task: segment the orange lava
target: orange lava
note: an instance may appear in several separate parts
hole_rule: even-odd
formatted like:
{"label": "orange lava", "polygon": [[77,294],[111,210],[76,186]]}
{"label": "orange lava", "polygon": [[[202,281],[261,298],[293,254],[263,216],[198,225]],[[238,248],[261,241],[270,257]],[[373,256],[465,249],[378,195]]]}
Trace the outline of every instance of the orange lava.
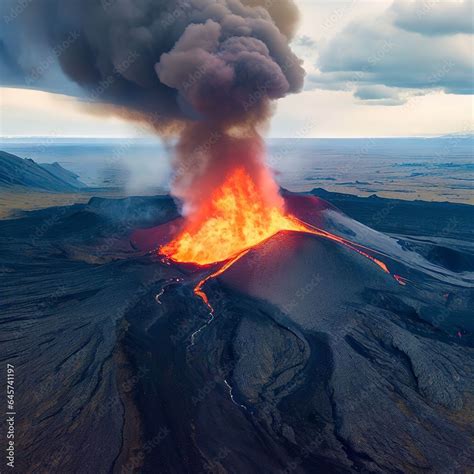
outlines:
{"label": "orange lava", "polygon": [[207,281],[220,275],[226,271],[229,268],[238,260],[247,253],[250,249],[245,249],[240,253],[229,260],[223,265],[214,272],[208,275],[204,278],[200,280],[194,289],[194,293],[201,298],[204,302],[210,309],[211,313],[213,312],[212,306],[210,306],[208,298],[206,294],[203,290],[203,288]]}
{"label": "orange lava", "polygon": [[215,190],[208,203],[199,210],[197,217],[187,223],[186,228],[172,241],[161,248],[159,252],[175,261],[204,265],[227,260],[256,245],[282,230],[308,231],[304,225],[291,216],[285,215],[281,207],[277,204],[269,205],[264,199],[255,182],[243,168],[238,168],[230,176],[221,187]]}

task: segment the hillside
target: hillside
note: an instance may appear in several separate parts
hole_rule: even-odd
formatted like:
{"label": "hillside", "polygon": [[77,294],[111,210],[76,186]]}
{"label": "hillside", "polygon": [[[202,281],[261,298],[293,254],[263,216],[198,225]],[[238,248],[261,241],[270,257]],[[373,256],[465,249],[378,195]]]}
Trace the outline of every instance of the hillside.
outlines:
{"label": "hillside", "polygon": [[87,187],[78,180],[78,176],[71,172],[61,167],[58,163],[48,164],[39,164],[31,159],[24,159],[12,154],[0,150],[0,189],[15,189],[24,190],[26,189],[59,192],[75,191]]}

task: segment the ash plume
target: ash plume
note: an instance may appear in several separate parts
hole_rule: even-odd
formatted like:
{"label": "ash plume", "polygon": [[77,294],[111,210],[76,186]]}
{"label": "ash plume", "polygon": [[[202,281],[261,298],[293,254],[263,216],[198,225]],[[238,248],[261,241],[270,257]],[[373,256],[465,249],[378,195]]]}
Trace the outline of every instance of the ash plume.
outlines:
{"label": "ash plume", "polygon": [[81,87],[80,99],[134,120],[145,121],[164,137],[179,135],[175,161],[175,194],[186,201],[191,208],[199,204],[201,187],[215,185],[238,160],[258,180],[263,145],[258,133],[270,115],[272,101],[299,91],[303,86],[304,73],[300,61],[289,47],[298,17],[294,0],[83,0],[42,0],[6,1],[2,9],[4,27],[0,36],[0,67],[4,85],[59,91],[66,89],[61,74]]}

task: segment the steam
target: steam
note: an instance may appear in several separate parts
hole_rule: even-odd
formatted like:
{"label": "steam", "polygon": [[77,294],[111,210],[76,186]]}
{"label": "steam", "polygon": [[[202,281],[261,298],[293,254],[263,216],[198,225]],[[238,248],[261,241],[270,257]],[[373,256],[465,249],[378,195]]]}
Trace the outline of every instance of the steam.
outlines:
{"label": "steam", "polygon": [[[300,61],[288,47],[298,18],[293,0],[111,0],[37,0],[27,4],[18,14],[16,1],[7,1],[3,9],[5,26],[0,37],[0,63],[3,77],[12,85],[58,90],[64,85],[57,82],[58,74],[47,75],[54,67],[38,70],[39,58],[53,56],[63,73],[83,89],[82,100],[95,103],[133,120],[145,121],[164,137],[179,136],[174,163],[175,171],[174,194],[185,201],[188,210],[195,208],[209,191],[209,187],[216,187],[237,163],[246,168],[260,186],[270,186],[262,161],[263,145],[259,133],[271,114],[273,101],[302,89],[304,74]],[[268,189],[269,200],[277,193]]]}

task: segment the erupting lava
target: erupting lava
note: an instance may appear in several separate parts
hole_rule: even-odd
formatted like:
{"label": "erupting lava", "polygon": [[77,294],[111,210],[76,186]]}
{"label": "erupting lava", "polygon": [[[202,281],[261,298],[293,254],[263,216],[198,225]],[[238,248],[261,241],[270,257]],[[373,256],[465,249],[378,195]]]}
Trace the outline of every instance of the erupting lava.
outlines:
{"label": "erupting lava", "polygon": [[200,209],[196,216],[174,240],[161,248],[161,253],[176,261],[194,263],[201,265],[227,260],[256,245],[282,230],[287,230],[308,232],[309,229],[292,216],[285,215],[282,207],[277,204],[268,204],[254,181],[244,168],[237,168],[220,187],[214,191],[209,202]]}

